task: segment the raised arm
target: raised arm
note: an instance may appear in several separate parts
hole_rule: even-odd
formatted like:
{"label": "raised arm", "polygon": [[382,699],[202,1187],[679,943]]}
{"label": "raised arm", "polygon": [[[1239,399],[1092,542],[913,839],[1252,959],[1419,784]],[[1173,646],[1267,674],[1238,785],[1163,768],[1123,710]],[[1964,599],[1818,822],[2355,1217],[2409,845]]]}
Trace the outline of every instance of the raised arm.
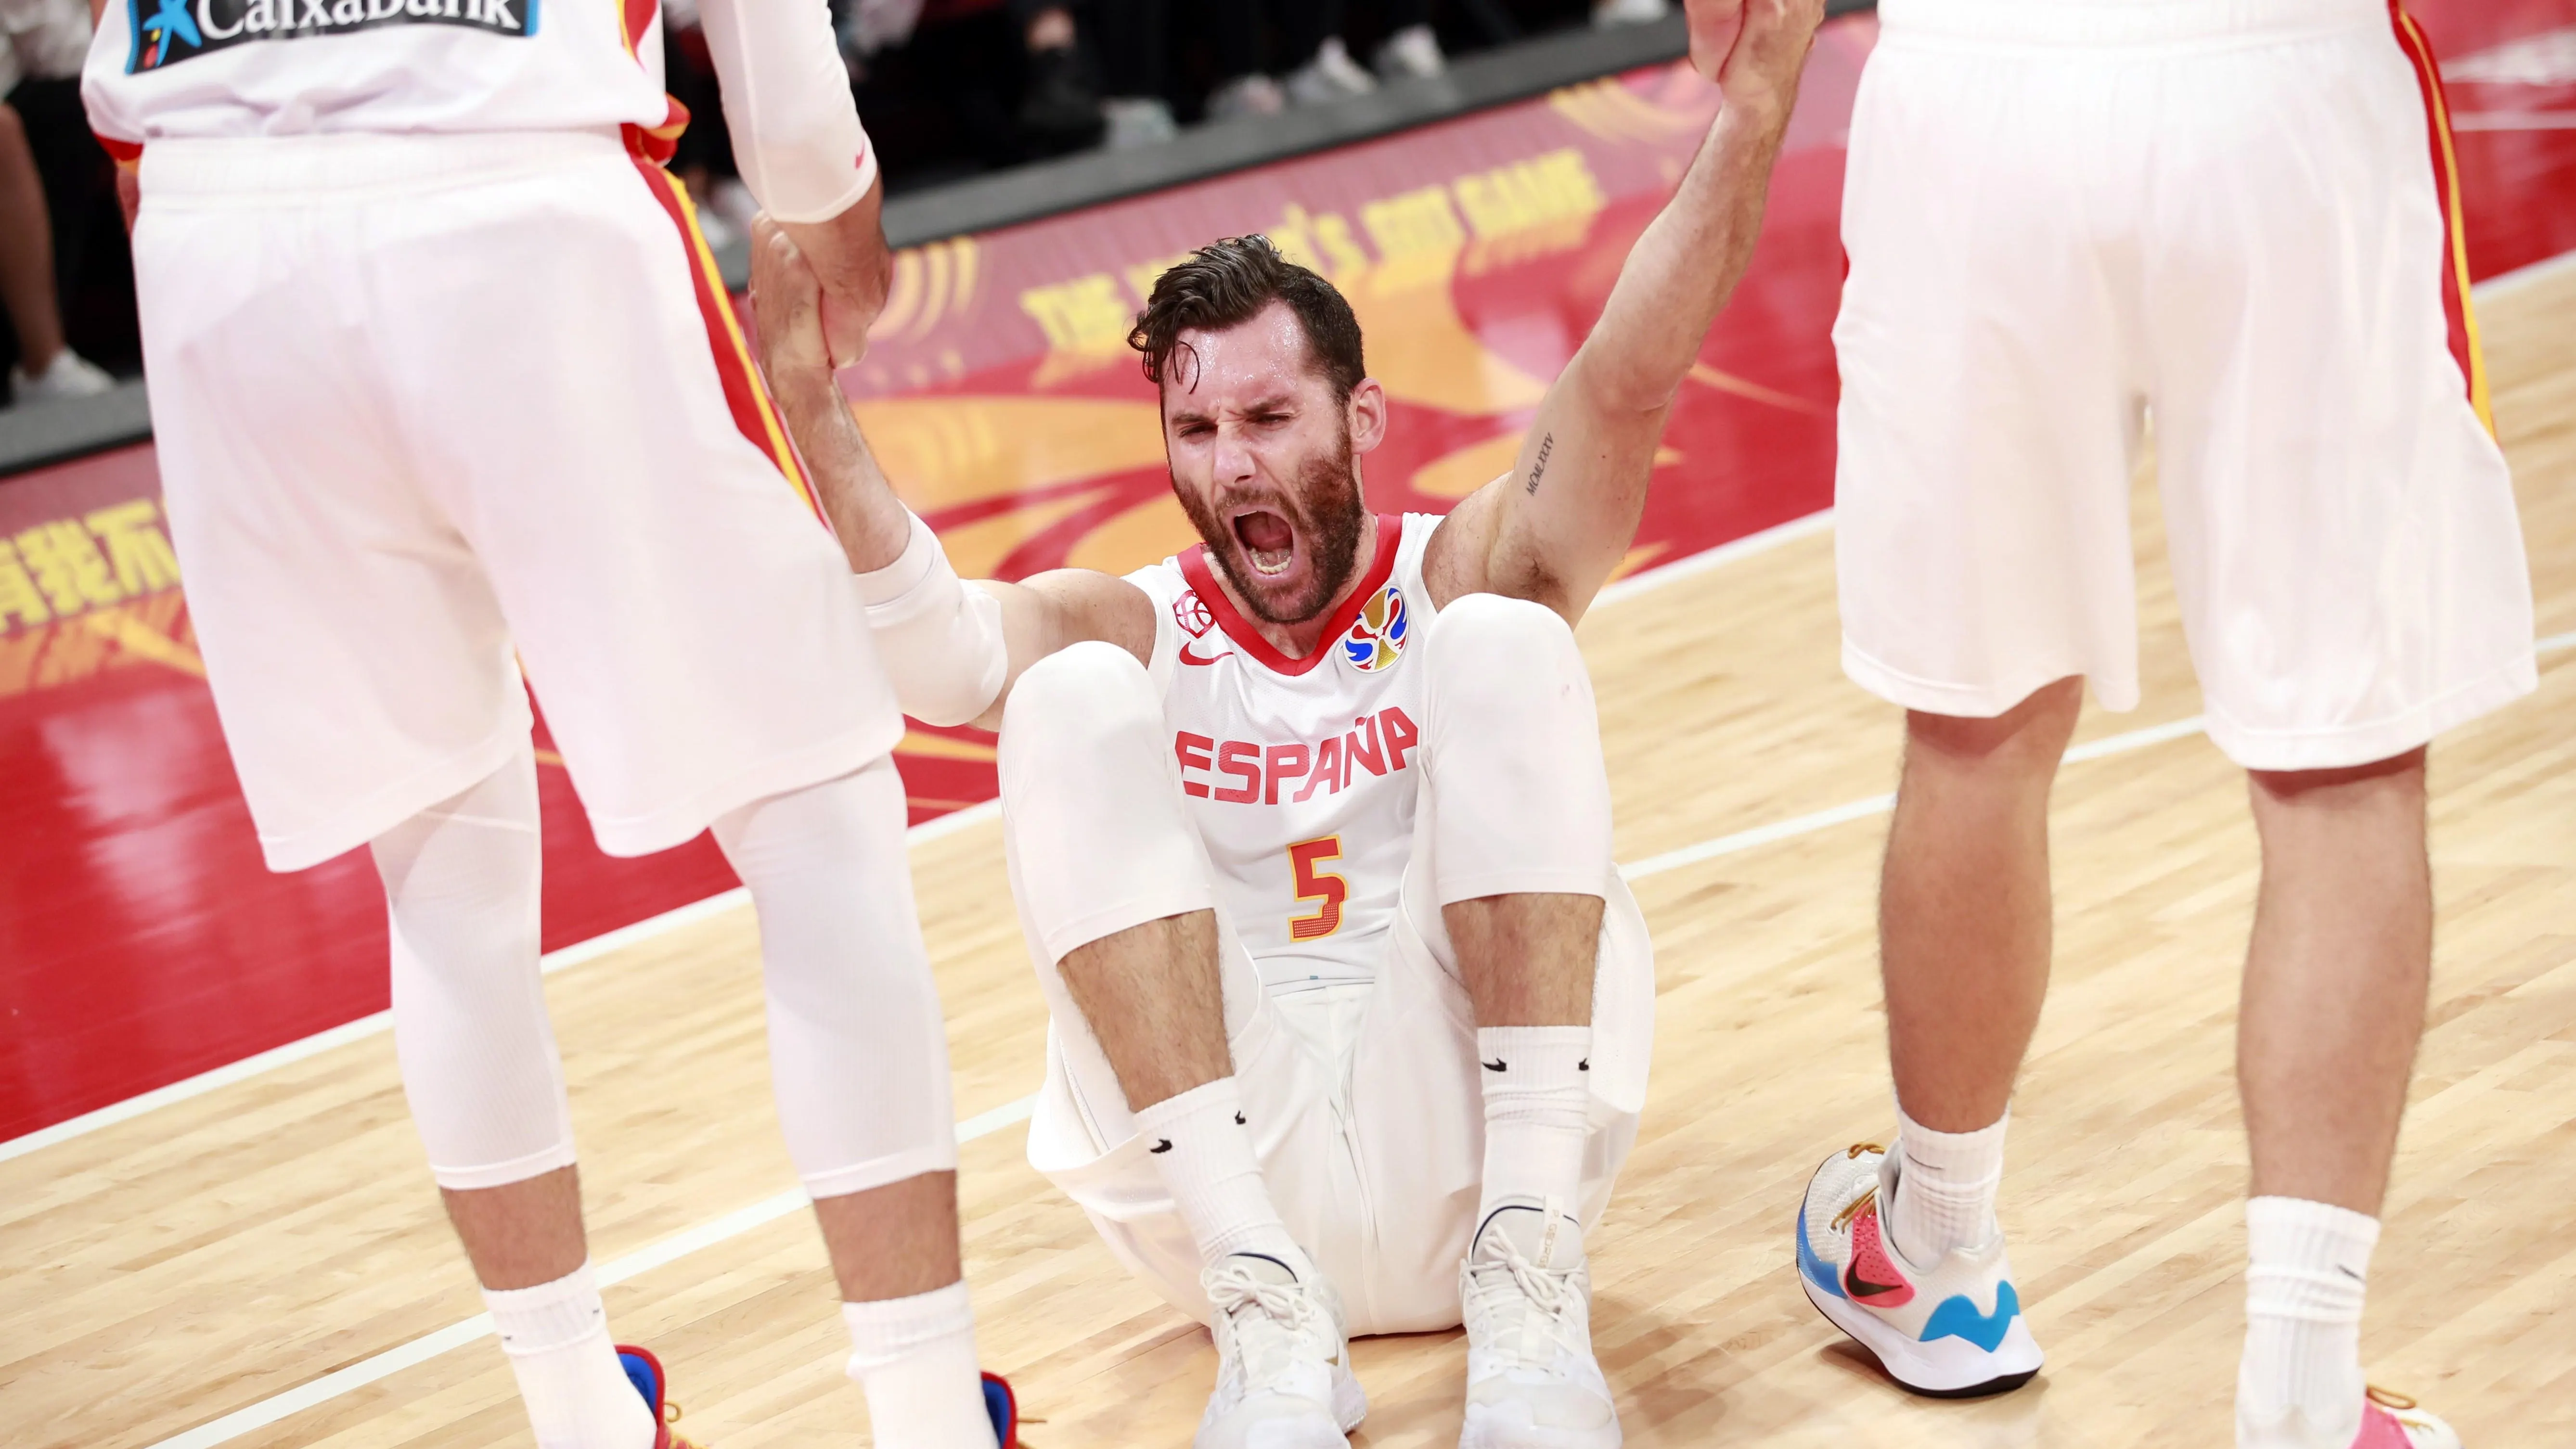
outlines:
{"label": "raised arm", "polygon": [[1433,537],[1425,565],[1435,604],[1467,592],[1493,592],[1535,600],[1577,621],[1633,541],[1666,417],[1714,318],[1743,272],[1762,222],[1767,186],[1824,0],[1696,0],[1690,5],[1694,56],[1721,86],[1724,102],[1674,196],[1635,242],[1596,326],[1540,403],[1512,472],[1467,497]]}
{"label": "raised arm", "polygon": [[1082,640],[1106,639],[1149,661],[1155,634],[1154,609],[1144,593],[1115,576],[1088,570],[1058,570],[1016,584],[990,580],[960,583],[949,569],[936,538],[896,497],[834,379],[832,353],[825,342],[820,285],[793,241],[766,218],[755,228],[753,294],[764,376],[867,604],[879,650],[906,713],[931,724],[977,723],[996,728],[1011,684],[1037,659]]}

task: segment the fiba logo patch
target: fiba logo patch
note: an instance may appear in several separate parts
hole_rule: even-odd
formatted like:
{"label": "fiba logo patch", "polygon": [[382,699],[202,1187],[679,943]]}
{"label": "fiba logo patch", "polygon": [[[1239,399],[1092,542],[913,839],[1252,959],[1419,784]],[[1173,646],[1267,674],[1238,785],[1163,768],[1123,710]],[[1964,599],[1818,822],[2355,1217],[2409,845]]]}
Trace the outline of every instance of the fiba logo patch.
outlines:
{"label": "fiba logo patch", "polygon": [[1403,594],[1392,582],[1370,599],[1341,642],[1346,659],[1362,672],[1375,672],[1394,663],[1404,646],[1409,630],[1409,615]]}
{"label": "fiba logo patch", "polygon": [[1204,636],[1214,623],[1213,615],[1194,590],[1186,590],[1173,601],[1172,610],[1176,623],[1193,638]]}
{"label": "fiba logo patch", "polygon": [[539,0],[126,0],[130,10],[132,44],[128,64],[129,74],[155,70],[205,54],[250,42],[305,39],[401,24],[436,24],[465,27],[500,36],[524,38],[537,34]]}

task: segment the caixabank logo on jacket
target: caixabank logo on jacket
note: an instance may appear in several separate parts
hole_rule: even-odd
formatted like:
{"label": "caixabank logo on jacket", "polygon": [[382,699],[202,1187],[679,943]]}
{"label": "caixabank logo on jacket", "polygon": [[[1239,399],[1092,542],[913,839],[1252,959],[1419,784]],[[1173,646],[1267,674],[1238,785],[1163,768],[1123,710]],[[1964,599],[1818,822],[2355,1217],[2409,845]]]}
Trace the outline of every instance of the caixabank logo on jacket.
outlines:
{"label": "caixabank logo on jacket", "polygon": [[462,26],[492,34],[524,38],[537,34],[540,0],[127,0],[133,24],[128,73],[151,71],[220,50],[254,42],[305,39],[401,24],[436,24]]}

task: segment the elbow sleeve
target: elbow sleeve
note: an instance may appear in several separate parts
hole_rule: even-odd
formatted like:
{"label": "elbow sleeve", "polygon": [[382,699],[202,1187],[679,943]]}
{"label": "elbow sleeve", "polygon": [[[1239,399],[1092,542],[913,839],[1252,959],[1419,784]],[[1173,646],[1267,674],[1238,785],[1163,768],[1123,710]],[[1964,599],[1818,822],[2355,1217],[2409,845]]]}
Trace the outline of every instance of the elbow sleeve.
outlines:
{"label": "elbow sleeve", "polygon": [[878,654],[903,712],[926,723],[945,726],[968,723],[983,714],[1000,694],[1008,673],[1008,654],[999,601],[987,591],[970,587],[956,575],[932,529],[916,516],[911,516],[912,532],[902,556],[886,568],[856,576]]}
{"label": "elbow sleeve", "polygon": [[877,160],[859,119],[825,0],[703,0],[702,23],[719,80],[737,166],[745,184],[766,212],[783,223],[814,223],[831,219],[863,197],[877,175]]}

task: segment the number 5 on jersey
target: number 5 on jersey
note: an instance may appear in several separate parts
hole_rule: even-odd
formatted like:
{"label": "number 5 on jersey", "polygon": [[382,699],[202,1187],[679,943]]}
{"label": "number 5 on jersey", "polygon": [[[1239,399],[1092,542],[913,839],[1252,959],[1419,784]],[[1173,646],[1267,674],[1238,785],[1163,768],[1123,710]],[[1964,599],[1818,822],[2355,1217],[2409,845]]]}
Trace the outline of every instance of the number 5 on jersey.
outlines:
{"label": "number 5 on jersey", "polygon": [[1322,862],[1338,860],[1343,852],[1337,835],[1290,844],[1287,849],[1293,873],[1296,900],[1320,902],[1312,914],[1293,916],[1290,923],[1292,941],[1310,941],[1325,938],[1338,931],[1349,890],[1345,877],[1319,868]]}

